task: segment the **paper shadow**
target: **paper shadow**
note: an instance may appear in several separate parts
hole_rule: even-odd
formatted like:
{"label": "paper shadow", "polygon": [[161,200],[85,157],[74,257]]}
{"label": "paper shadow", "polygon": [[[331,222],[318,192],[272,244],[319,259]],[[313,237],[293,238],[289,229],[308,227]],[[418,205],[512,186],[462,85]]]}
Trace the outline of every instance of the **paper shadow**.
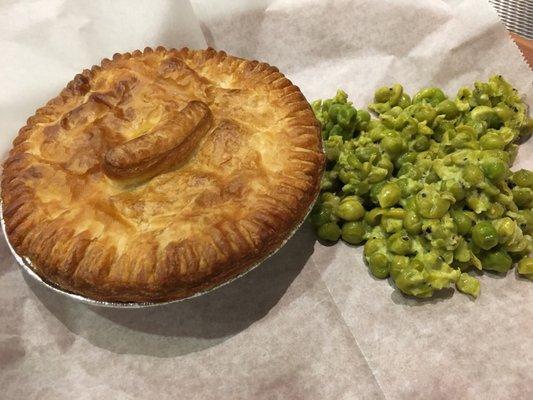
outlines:
{"label": "paper shadow", "polygon": [[306,223],[280,251],[248,274],[225,286],[199,297],[172,304],[142,309],[110,309],[84,305],[65,297],[42,286],[24,274],[26,280],[31,289],[49,311],[71,332],[84,338],[96,346],[120,354],[140,354],[161,357],[173,357],[198,351],[211,347],[242,331],[263,317],[275,306],[312,254],[315,240],[313,232]]}

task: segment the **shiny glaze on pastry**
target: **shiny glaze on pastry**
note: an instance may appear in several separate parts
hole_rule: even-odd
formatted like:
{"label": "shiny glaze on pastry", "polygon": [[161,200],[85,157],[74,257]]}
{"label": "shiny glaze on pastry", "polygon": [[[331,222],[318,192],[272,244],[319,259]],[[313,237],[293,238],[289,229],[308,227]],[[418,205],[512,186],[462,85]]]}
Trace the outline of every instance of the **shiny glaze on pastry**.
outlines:
{"label": "shiny glaze on pastry", "polygon": [[93,299],[112,301],[163,301],[187,297],[220,284],[244,272],[279,246],[303,218],[318,191],[323,162],[319,125],[302,93],[274,67],[264,63],[237,58],[214,50],[165,49],[161,47],[117,55],[76,76],[60,94],[37,111],[20,131],[4,167],[2,182],[3,212],[9,239],[17,253],[30,259],[41,277],[65,289]]}

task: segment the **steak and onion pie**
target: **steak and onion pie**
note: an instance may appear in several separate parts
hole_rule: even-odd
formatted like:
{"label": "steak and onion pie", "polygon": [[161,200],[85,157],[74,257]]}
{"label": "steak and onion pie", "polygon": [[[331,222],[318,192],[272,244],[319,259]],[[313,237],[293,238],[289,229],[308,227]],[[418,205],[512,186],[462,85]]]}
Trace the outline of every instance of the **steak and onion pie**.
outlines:
{"label": "steak and onion pie", "polygon": [[275,68],[265,63],[238,58],[210,49],[200,51],[158,48],[119,54],[76,76],[61,93],[36,112],[19,132],[4,166],[1,188],[5,226],[9,241],[18,254],[28,259],[39,276],[63,289],[96,300],[127,302],[160,302],[188,297],[221,284],[245,272],[280,246],[303,219],[317,194],[324,162],[319,124],[301,91]]}

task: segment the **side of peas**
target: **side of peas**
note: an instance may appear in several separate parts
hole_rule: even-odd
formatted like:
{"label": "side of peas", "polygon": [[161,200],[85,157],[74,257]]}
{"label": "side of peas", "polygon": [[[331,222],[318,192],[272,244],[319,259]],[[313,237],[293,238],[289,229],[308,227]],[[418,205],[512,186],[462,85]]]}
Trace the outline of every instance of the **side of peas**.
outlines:
{"label": "side of peas", "polygon": [[398,84],[377,88],[373,102],[367,108],[378,116],[373,119],[368,111],[354,107],[342,90],[334,98],[314,102],[312,107],[323,126],[324,150],[329,164],[321,185],[323,193],[309,217],[320,239],[325,242],[343,241],[352,245],[364,244],[364,258],[372,275],[382,279],[390,276],[398,289],[409,296],[431,297],[435,292],[454,285],[458,291],[476,298],[480,292],[479,280],[466,272],[473,269],[505,273],[516,263],[518,273],[533,280],[533,263],[530,253],[533,248],[533,172],[524,169],[510,172],[519,146],[514,142],[533,128],[533,121],[527,115],[527,109],[518,93],[500,76],[494,76],[486,83],[476,82],[473,89],[465,87],[460,89],[455,98],[447,96],[441,89],[434,87],[423,88],[412,97]]}

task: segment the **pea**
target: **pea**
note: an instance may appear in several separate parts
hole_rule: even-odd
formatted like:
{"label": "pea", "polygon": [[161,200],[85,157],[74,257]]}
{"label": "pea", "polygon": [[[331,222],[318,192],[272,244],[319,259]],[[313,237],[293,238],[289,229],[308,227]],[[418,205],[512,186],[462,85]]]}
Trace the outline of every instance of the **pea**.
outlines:
{"label": "pea", "polygon": [[[343,140],[339,136],[334,136],[323,142],[324,146],[324,152],[328,161],[334,161],[338,160],[340,153],[341,153]],[[326,172],[332,172],[331,170]]]}
{"label": "pea", "polygon": [[493,132],[489,132],[481,137],[479,141],[480,145],[482,149],[502,149],[506,146],[504,141],[497,133]]}
{"label": "pea", "polygon": [[363,165],[355,155],[356,154],[349,154],[346,158],[346,160],[348,164],[352,169],[359,170],[363,168]]}
{"label": "pea", "polygon": [[430,141],[427,136],[419,136],[413,140],[411,144],[411,148],[415,151],[420,152],[424,151],[428,149],[430,145]]}
{"label": "pea", "polygon": [[323,190],[332,190],[336,187],[337,183],[336,179],[337,179],[338,175],[336,171],[326,171],[322,177],[320,185],[322,191]]}
{"label": "pea", "polygon": [[392,92],[389,101],[390,104],[395,106],[399,103],[403,93],[403,89],[402,85],[395,83],[392,87]]}
{"label": "pea", "polygon": [[387,176],[388,175],[388,171],[386,169],[378,167],[373,167],[367,177],[368,182],[371,183],[377,183],[384,180]]}
{"label": "pea", "polygon": [[533,190],[529,188],[521,187],[514,187],[512,191],[513,200],[519,208],[530,208],[533,200]]}
{"label": "pea", "polygon": [[377,166],[385,169],[390,173],[393,171],[394,167],[393,163],[387,155],[383,155],[383,156],[379,161],[377,164]]}
{"label": "pea", "polygon": [[337,122],[337,117],[339,113],[343,107],[343,105],[339,104],[332,104],[329,108],[328,113],[330,117],[333,122]]}
{"label": "pea", "polygon": [[321,196],[321,201],[326,204],[328,204],[334,207],[338,206],[340,200],[339,196],[335,195],[334,193],[328,192],[323,192]]}
{"label": "pea", "polygon": [[353,189],[354,193],[360,196],[362,196],[368,193],[370,189],[370,186],[368,182],[364,181],[354,181],[350,182],[353,187]]}
{"label": "pea", "polygon": [[403,224],[401,219],[392,218],[386,217],[381,218],[380,226],[382,230],[382,231],[388,234],[394,233],[399,231],[403,229]]}
{"label": "pea", "polygon": [[[380,128],[382,125],[380,120],[372,119],[368,122],[367,129],[367,131],[371,131],[374,129]],[[369,109],[371,109],[370,106]]]}
{"label": "pea", "polygon": [[513,117],[513,113],[509,106],[508,106],[504,103],[500,103],[494,107],[493,108],[494,112],[496,113],[500,120],[504,122],[509,120]]}
{"label": "pea", "polygon": [[404,109],[411,105],[411,99],[409,95],[403,92],[397,105],[403,109]]}
{"label": "pea", "polygon": [[490,197],[498,196],[500,193],[500,191],[498,187],[493,184],[489,182],[485,182],[485,184],[482,189],[485,194]]}
{"label": "pea", "polygon": [[407,163],[413,164],[416,161],[417,157],[417,153],[415,152],[409,152],[402,154],[396,161],[397,168],[398,167],[400,167]]}
{"label": "pea", "polygon": [[484,177],[483,173],[480,168],[474,165],[469,165],[464,168],[464,169],[462,173],[465,181],[474,186],[479,184],[483,181]]}
{"label": "pea", "polygon": [[383,209],[379,208],[373,208],[373,209],[366,213],[364,218],[365,222],[371,226],[375,226],[380,224],[381,218],[383,214]]}
{"label": "pea", "polygon": [[379,114],[381,114],[385,113],[391,109],[391,107],[389,103],[387,102],[385,103],[374,103],[368,106],[368,110],[369,109]]}
{"label": "pea", "polygon": [[419,260],[415,259],[410,262],[410,268],[411,268],[420,272],[424,271],[425,268],[423,263]]}
{"label": "pea", "polygon": [[355,196],[348,196],[342,200],[336,212],[337,216],[347,221],[354,221],[362,219],[365,213],[365,209],[364,208],[359,201]]}
{"label": "pea", "polygon": [[450,206],[450,201],[444,198],[438,193],[434,191],[430,190],[421,190],[416,196],[416,202],[418,211],[421,216],[425,218],[429,218],[436,219],[441,218],[445,215],[448,210]]}
{"label": "pea", "polygon": [[383,208],[387,208],[391,207],[396,204],[400,200],[401,196],[401,189],[396,183],[392,182],[384,185],[379,193],[377,197],[380,205]]}
{"label": "pea", "polygon": [[344,107],[338,112],[337,117],[338,124],[342,127],[346,129],[352,128],[353,123],[354,124],[356,116],[356,111],[353,107],[349,106],[345,106],[347,107]]}
{"label": "pea", "polygon": [[378,156],[379,150],[374,146],[366,146],[364,147],[359,147],[355,150],[355,154],[358,159],[362,162],[366,162],[370,160],[372,158],[374,158]]}
{"label": "pea", "polygon": [[377,103],[384,103],[388,102],[391,97],[393,92],[392,88],[388,87],[379,87],[381,88],[377,89],[374,95],[374,101]]}
{"label": "pea", "polygon": [[396,285],[403,293],[414,296],[423,298],[432,296],[434,290],[427,282],[423,273],[415,269],[405,268],[400,271],[394,281]]}
{"label": "pea", "polygon": [[488,210],[484,214],[490,219],[494,219],[499,218],[504,214],[505,210],[505,209],[501,204],[497,203],[491,203]]}
{"label": "pea", "polygon": [[383,215],[386,217],[396,219],[403,219],[407,213],[406,209],[401,208],[397,207],[396,208],[392,208],[385,210],[384,211]]}
{"label": "pea", "polygon": [[386,184],[385,180],[372,185],[370,191],[370,200],[374,203],[378,203],[378,196],[380,193],[382,189]]}
{"label": "pea", "polygon": [[472,238],[474,243],[479,247],[485,250],[489,250],[498,244],[499,236],[496,230],[492,224],[488,221],[481,221],[476,224],[472,230]]}
{"label": "pea", "polygon": [[464,199],[466,195],[465,189],[464,188],[461,184],[461,183],[455,180],[451,179],[444,181],[442,189],[451,193],[455,199],[456,201],[460,201]]}
{"label": "pea", "polygon": [[330,205],[321,203],[314,208],[310,215],[310,219],[313,226],[318,227],[334,220],[333,211],[333,207]]}
{"label": "pea", "polygon": [[356,115],[359,127],[362,128],[366,126],[369,123],[370,119],[370,114],[365,110],[357,110]]}
{"label": "pea", "polygon": [[342,183],[348,183],[359,178],[359,174],[354,171],[349,170],[342,168],[341,168],[339,172],[338,173],[338,177]]}
{"label": "pea", "polygon": [[433,138],[437,141],[441,141],[441,136],[437,135],[439,134],[434,134],[434,131],[429,127],[426,124],[420,123],[417,128],[417,132],[421,135],[428,136],[433,136]]}
{"label": "pea", "polygon": [[501,160],[497,159],[487,159],[482,161],[481,167],[486,177],[494,181],[502,180],[507,174],[509,170],[507,164]]}
{"label": "pea", "polygon": [[410,193],[409,181],[405,178],[401,178],[396,180],[396,184],[400,187],[402,197],[408,197]]}
{"label": "pea", "polygon": [[464,124],[459,125],[455,127],[455,132],[465,134],[468,138],[472,139],[476,139],[478,137],[477,134],[476,129],[472,126]]}
{"label": "pea", "polygon": [[512,259],[505,250],[498,250],[500,251],[491,252],[489,253],[481,259],[483,269],[499,272],[507,272],[511,268],[512,264]]}
{"label": "pea", "polygon": [[318,237],[323,240],[334,242],[338,241],[339,238],[341,234],[341,230],[337,224],[337,223],[333,222],[329,222],[322,225],[318,228],[317,233]]}
{"label": "pea", "polygon": [[364,255],[368,257],[376,252],[384,250],[386,250],[386,241],[383,239],[371,239],[366,242],[366,243],[364,247]]}
{"label": "pea", "polygon": [[413,211],[416,212],[417,210],[416,196],[414,195],[410,195],[405,201],[405,203],[404,208],[409,211]]}
{"label": "pea", "polygon": [[408,267],[409,263],[409,258],[405,256],[394,255],[391,260],[389,266],[389,272],[393,279],[396,279],[400,272],[402,270]]}
{"label": "pea", "polygon": [[533,210],[529,209],[524,209],[526,210],[520,210],[516,213],[518,214],[517,219],[518,220],[520,221],[520,225],[524,233],[528,234],[533,233],[532,231],[531,233],[533,226]]}
{"label": "pea", "polygon": [[456,210],[452,212],[452,217],[454,221],[458,234],[464,236],[468,234],[471,230],[473,222],[471,218],[463,211]]}
{"label": "pea", "polygon": [[329,137],[334,136],[339,136],[344,138],[344,132],[343,128],[339,125],[334,125],[331,129],[329,133]]}
{"label": "pea", "polygon": [[384,137],[381,141],[381,148],[391,156],[396,156],[400,154],[404,151],[405,145],[403,139],[399,135],[395,133]]}
{"label": "pea", "polygon": [[445,95],[441,89],[434,87],[428,87],[430,88],[425,88],[421,90],[415,95],[413,99],[413,103],[427,102],[432,105],[435,106],[440,103],[446,99]]}
{"label": "pea", "polygon": [[530,279],[533,279],[533,258],[529,257],[523,257],[518,263],[518,273],[524,275]]}
{"label": "pea", "polygon": [[441,102],[436,106],[436,110],[438,115],[444,115],[446,119],[450,120],[455,118],[459,116],[459,111],[456,105],[453,101],[446,99]]}
{"label": "pea", "polygon": [[461,240],[458,245],[456,249],[454,251],[454,261],[457,261],[463,263],[470,261],[471,257],[471,252],[468,246],[468,244],[465,240]]}
{"label": "pea", "polygon": [[469,294],[475,298],[477,298],[479,294],[480,290],[480,285],[479,280],[471,276],[466,273],[461,273],[461,274],[456,284],[457,289],[463,293]]}
{"label": "pea", "polygon": [[405,216],[403,220],[403,226],[407,232],[408,233],[412,235],[417,235],[415,234],[421,233],[420,232],[422,228],[422,222],[418,216],[414,211],[408,211]]}
{"label": "pea", "polygon": [[514,184],[518,186],[523,187],[533,188],[533,172],[523,169],[521,169],[515,172],[514,172],[511,178],[511,180]]}
{"label": "pea", "polygon": [[433,170],[429,170],[426,175],[424,179],[424,182],[427,183],[434,183],[439,181],[440,179],[437,173]]}
{"label": "pea", "polygon": [[452,146],[458,148],[470,148],[472,147],[473,139],[467,134],[462,132],[456,134],[451,141]]}
{"label": "pea", "polygon": [[432,106],[424,104],[420,104],[414,114],[414,118],[420,122],[424,122],[425,121],[428,125],[432,124],[437,115],[436,111]]}
{"label": "pea", "polygon": [[344,241],[351,244],[360,244],[364,240],[364,236],[366,232],[364,225],[360,222],[347,222],[343,224],[341,232],[341,236]]}
{"label": "pea", "polygon": [[389,265],[388,258],[384,254],[380,253],[374,253],[369,257],[368,261],[370,268],[372,274],[377,278],[382,279],[386,278],[389,274]]}
{"label": "pea", "polygon": [[470,114],[473,121],[484,121],[487,125],[487,127],[492,128],[496,128],[500,126],[501,122],[495,110],[487,106],[482,105],[476,107],[472,110]]}
{"label": "pea", "polygon": [[484,160],[491,159],[495,159],[500,160],[506,164],[509,164],[510,160],[507,150],[493,149],[489,150],[483,150],[481,155]]}
{"label": "pea", "polygon": [[473,128],[475,133],[475,137],[471,138],[474,139],[480,137],[486,133],[487,131],[487,124],[481,121],[475,121],[471,120],[466,123],[468,124]]}
{"label": "pea", "polygon": [[400,255],[405,255],[411,252],[412,248],[412,242],[410,237],[406,233],[398,232],[390,236],[387,241],[387,247],[392,253]]}
{"label": "pea", "polygon": [[513,237],[517,228],[517,223],[507,216],[497,221],[497,231],[499,238],[500,243],[505,243],[512,237]]}
{"label": "pea", "polygon": [[[420,174],[414,169],[413,165],[409,163],[404,163],[399,169],[396,174],[398,178],[399,177],[411,178],[414,179],[413,175],[416,174],[416,179],[418,179]],[[414,170],[415,171],[417,172],[415,174]]]}

